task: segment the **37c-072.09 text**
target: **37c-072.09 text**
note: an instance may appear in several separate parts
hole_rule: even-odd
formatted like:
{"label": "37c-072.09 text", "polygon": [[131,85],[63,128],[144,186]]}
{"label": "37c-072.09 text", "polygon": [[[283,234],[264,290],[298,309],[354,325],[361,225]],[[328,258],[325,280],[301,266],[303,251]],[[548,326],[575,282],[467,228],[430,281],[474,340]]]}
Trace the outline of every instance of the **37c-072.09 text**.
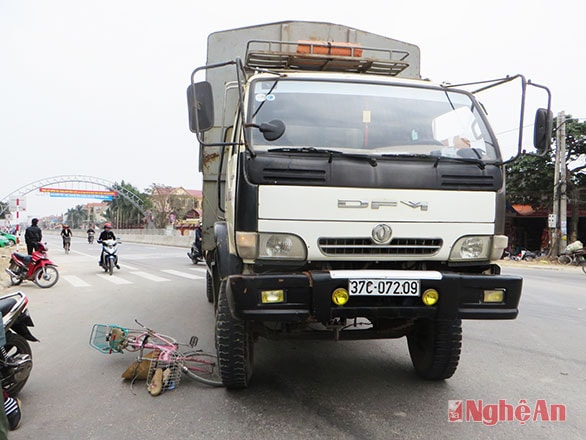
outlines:
{"label": "37c-072.09 text", "polygon": [[392,296],[419,296],[420,292],[420,284],[419,280],[403,280],[381,279],[351,279],[349,282],[349,294],[354,295]]}

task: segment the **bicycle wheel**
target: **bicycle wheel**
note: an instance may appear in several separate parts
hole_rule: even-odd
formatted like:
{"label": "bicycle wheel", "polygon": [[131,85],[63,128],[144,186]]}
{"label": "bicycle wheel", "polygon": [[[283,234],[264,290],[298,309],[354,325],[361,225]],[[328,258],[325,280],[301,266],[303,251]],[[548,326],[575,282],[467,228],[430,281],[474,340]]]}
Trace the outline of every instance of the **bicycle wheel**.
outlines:
{"label": "bicycle wheel", "polygon": [[586,275],[586,259],[584,260],[582,260],[581,265],[583,271]]}
{"label": "bicycle wheel", "polygon": [[223,384],[219,374],[219,369],[216,355],[211,354],[198,351],[189,351],[182,354],[180,358],[183,364],[182,371],[187,377],[191,379],[207,385],[221,387]]}

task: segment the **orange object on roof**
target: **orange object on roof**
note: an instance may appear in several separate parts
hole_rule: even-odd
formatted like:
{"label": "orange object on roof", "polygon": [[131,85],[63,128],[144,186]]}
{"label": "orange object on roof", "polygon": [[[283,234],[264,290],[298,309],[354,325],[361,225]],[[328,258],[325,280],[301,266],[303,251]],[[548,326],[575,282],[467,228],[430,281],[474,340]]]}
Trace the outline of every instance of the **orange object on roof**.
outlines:
{"label": "orange object on roof", "polygon": [[312,41],[298,40],[297,51],[298,54],[313,54],[326,55],[345,56],[362,57],[362,52],[361,45],[357,44],[341,42]]}

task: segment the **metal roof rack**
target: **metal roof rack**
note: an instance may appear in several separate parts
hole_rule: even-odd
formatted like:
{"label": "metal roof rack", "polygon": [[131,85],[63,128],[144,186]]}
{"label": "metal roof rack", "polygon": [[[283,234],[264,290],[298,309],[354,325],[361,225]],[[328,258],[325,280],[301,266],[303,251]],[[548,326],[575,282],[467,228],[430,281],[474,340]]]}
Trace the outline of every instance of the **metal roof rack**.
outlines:
{"label": "metal roof rack", "polygon": [[349,43],[344,43],[312,41],[299,41],[295,42],[262,40],[251,40],[247,42],[246,57],[246,67],[252,69],[280,70],[282,69],[362,73],[391,76],[397,76],[410,65],[406,60],[410,54],[407,51],[366,47]]}

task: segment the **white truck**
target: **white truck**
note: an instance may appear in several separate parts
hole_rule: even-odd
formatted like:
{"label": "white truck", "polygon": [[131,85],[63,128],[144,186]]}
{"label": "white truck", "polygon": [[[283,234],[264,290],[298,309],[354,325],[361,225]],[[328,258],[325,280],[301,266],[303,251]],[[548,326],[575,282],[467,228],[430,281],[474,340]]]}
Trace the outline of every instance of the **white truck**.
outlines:
{"label": "white truck", "polygon": [[[252,379],[254,343],[259,337],[346,340],[405,337],[416,374],[427,380],[443,380],[454,375],[461,353],[462,319],[515,319],[523,285],[521,277],[501,275],[497,261],[506,247],[504,161],[482,106],[469,91],[453,86],[435,84],[420,77],[418,46],[352,28],[331,23],[286,21],[217,32],[208,36],[207,65],[194,69],[187,92],[190,128],[200,144],[200,169],[203,175],[203,246],[207,269],[207,297],[214,305],[216,320],[215,337],[222,380],[227,388],[246,388]],[[543,151],[551,138],[551,112],[548,108],[536,110],[534,146]],[[520,131],[522,135],[525,88],[534,86],[550,92],[519,75],[478,83],[481,90],[514,80],[522,81]]]}

